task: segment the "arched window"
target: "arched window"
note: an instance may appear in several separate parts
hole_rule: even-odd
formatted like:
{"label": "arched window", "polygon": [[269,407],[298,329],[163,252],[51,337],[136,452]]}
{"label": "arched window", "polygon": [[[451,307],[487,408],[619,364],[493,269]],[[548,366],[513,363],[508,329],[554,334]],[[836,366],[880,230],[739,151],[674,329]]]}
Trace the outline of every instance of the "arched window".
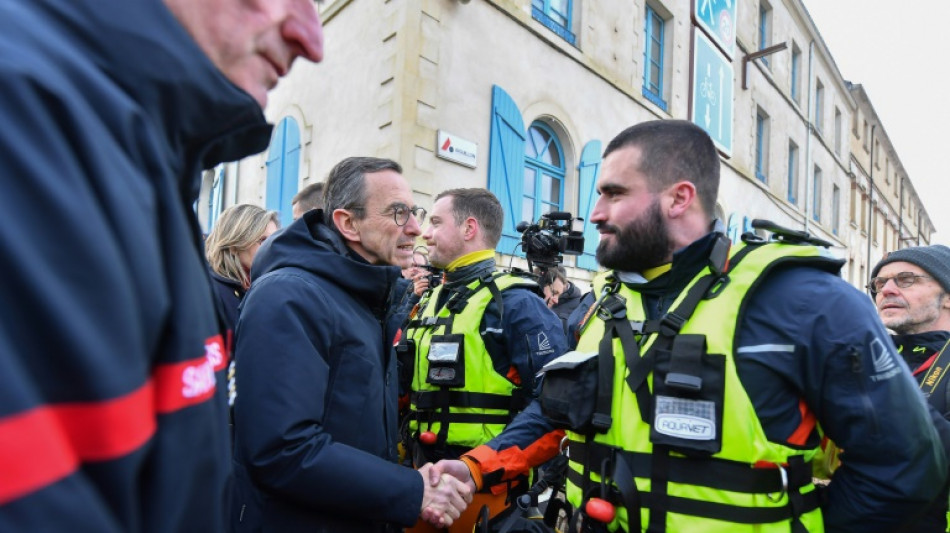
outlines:
{"label": "arched window", "polygon": [[535,221],[544,213],[562,210],[564,194],[565,164],[561,144],[553,130],[542,122],[536,121],[529,127],[525,147],[525,162],[521,214],[522,220]]}
{"label": "arched window", "polygon": [[291,200],[298,190],[300,155],[300,131],[295,119],[286,116],[275,128],[268,152],[266,164],[267,168],[267,174],[265,204],[266,209],[276,211],[280,214],[281,227],[285,227],[292,222]]}

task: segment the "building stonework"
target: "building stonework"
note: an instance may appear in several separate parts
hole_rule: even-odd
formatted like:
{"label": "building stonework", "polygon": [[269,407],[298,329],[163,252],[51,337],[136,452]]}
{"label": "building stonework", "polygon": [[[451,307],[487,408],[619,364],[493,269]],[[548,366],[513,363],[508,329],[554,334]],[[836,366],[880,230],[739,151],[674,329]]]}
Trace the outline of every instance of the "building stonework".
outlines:
{"label": "building stonework", "polygon": [[[280,130],[268,151],[209,173],[197,209],[206,228],[220,209],[236,203],[254,203],[289,213],[289,192],[323,179],[335,163],[348,156],[367,155],[396,159],[402,165],[420,206],[429,208],[436,193],[454,187],[499,187],[499,132],[505,117],[494,98],[503,94],[522,123],[525,151],[524,180],[503,203],[521,219],[533,221],[542,210],[562,210],[586,218],[597,165],[586,148],[602,147],[626,126],[652,119],[688,119],[698,97],[693,92],[694,33],[698,32],[690,2],[641,0],[469,0],[334,0],[320,6],[326,36],[326,61],[316,65],[297,62],[291,74],[270,94],[266,115]],[[739,0],[734,21],[735,49],[731,59],[732,151],[723,155],[718,213],[736,238],[758,217],[832,241],[832,254],[849,261],[841,275],[856,286],[864,286],[869,266],[897,247],[929,243],[934,228],[863,88],[844,79],[800,0]],[[474,168],[438,157],[437,135],[440,130],[477,145]],[[565,263],[572,279],[589,280],[595,267],[569,256]],[[542,138],[554,137],[550,156],[530,152]],[[785,42],[786,48],[746,62],[748,55]],[[503,263],[509,265],[511,250],[501,248]]]}

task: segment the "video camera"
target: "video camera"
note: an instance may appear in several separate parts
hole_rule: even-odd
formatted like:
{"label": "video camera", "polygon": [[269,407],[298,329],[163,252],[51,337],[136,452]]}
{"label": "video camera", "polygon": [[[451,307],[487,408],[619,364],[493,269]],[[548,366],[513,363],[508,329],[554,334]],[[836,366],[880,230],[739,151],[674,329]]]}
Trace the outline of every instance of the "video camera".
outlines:
{"label": "video camera", "polygon": [[541,216],[537,223],[533,224],[523,221],[518,223],[516,227],[517,231],[522,234],[521,246],[525,253],[528,264],[529,271],[533,271],[535,264],[543,270],[549,268],[555,267],[564,261],[561,254],[578,255],[583,254],[584,244],[583,232],[575,227],[575,223],[584,221],[580,218],[575,218],[570,212],[552,211]]}
{"label": "video camera", "polygon": [[[428,250],[425,246],[419,245],[414,248],[413,253],[413,266],[425,269],[428,272],[426,276],[428,279],[428,286],[430,290],[435,288],[441,284],[443,271],[440,269],[430,264],[428,258]],[[423,264],[416,264],[416,255],[419,254],[423,259]]]}
{"label": "video camera", "polygon": [[442,282],[443,270],[435,267],[429,264],[427,264],[422,267],[429,273],[427,274],[428,280],[428,286],[430,290],[435,288],[439,286]]}

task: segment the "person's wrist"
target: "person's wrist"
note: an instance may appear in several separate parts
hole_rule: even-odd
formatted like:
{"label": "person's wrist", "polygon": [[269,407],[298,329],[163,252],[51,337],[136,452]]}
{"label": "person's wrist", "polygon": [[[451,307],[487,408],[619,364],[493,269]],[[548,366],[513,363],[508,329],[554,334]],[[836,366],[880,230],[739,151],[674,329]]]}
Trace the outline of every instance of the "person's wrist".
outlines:
{"label": "person's wrist", "polygon": [[473,458],[464,455],[459,458],[468,468],[470,477],[470,481],[475,491],[478,491],[482,489],[482,477],[480,467],[477,461]]}

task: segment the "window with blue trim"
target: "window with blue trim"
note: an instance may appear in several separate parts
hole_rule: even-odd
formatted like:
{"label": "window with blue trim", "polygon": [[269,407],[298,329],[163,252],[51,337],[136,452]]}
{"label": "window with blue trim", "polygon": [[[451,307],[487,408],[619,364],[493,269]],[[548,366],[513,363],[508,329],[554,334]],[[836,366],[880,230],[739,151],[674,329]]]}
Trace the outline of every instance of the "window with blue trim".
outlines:
{"label": "window with blue trim", "polygon": [[277,211],[280,215],[281,226],[284,227],[293,222],[291,200],[298,190],[300,155],[300,131],[295,119],[287,117],[280,121],[275,128],[268,152],[266,163],[267,171],[265,205],[267,210]]}
{"label": "window with blue trim", "polygon": [[644,33],[645,37],[644,58],[644,78],[642,92],[646,98],[666,111],[668,106],[664,98],[664,86],[663,82],[664,70],[665,21],[651,6],[645,5],[645,28]]}
{"label": "window with blue trim", "polygon": [[[835,106],[834,115],[834,152],[840,156],[841,153],[843,133],[842,118],[842,112]],[[889,176],[889,174],[885,173],[885,177]]]}
{"label": "window with blue trim", "polygon": [[576,42],[576,38],[572,30],[572,8],[573,0],[532,0],[532,17],[537,20],[564,39],[573,46]]}
{"label": "window with blue trim", "polygon": [[835,236],[839,234],[840,213],[840,189],[837,185],[833,185],[832,204],[832,232]]}
{"label": "window with blue trim", "polygon": [[[765,49],[771,45],[771,15],[772,9],[770,5],[763,0],[760,4],[759,9],[759,50]],[[763,63],[766,67],[770,67],[768,56],[761,57]]]}
{"label": "window with blue trim", "polygon": [[767,182],[769,139],[769,117],[759,108],[756,117],[756,141],[755,164],[755,174],[758,179],[764,183],[768,183]]}
{"label": "window with blue trim", "polygon": [[796,204],[797,200],[798,178],[798,163],[799,151],[797,145],[792,141],[789,142],[788,157],[787,192],[787,198],[790,203]]}
{"label": "window with blue trim", "polygon": [[874,243],[877,243],[878,239],[878,225],[877,221],[878,219],[877,214],[877,210],[873,204],[871,207],[872,210],[871,215],[872,218],[871,223],[871,238]]}
{"label": "window with blue trim", "polygon": [[816,165],[814,168],[813,180],[812,217],[817,222],[821,222],[821,198],[822,176],[822,170]]}
{"label": "window with blue trim", "polygon": [[564,191],[565,165],[560,142],[552,129],[541,121],[535,121],[528,129],[525,147],[525,159],[521,208],[521,220],[536,221],[541,215],[549,212],[562,210]]}
{"label": "window with blue trim", "polygon": [[792,98],[795,102],[800,104],[800,76],[801,60],[802,52],[793,42],[791,58],[790,93]]}

